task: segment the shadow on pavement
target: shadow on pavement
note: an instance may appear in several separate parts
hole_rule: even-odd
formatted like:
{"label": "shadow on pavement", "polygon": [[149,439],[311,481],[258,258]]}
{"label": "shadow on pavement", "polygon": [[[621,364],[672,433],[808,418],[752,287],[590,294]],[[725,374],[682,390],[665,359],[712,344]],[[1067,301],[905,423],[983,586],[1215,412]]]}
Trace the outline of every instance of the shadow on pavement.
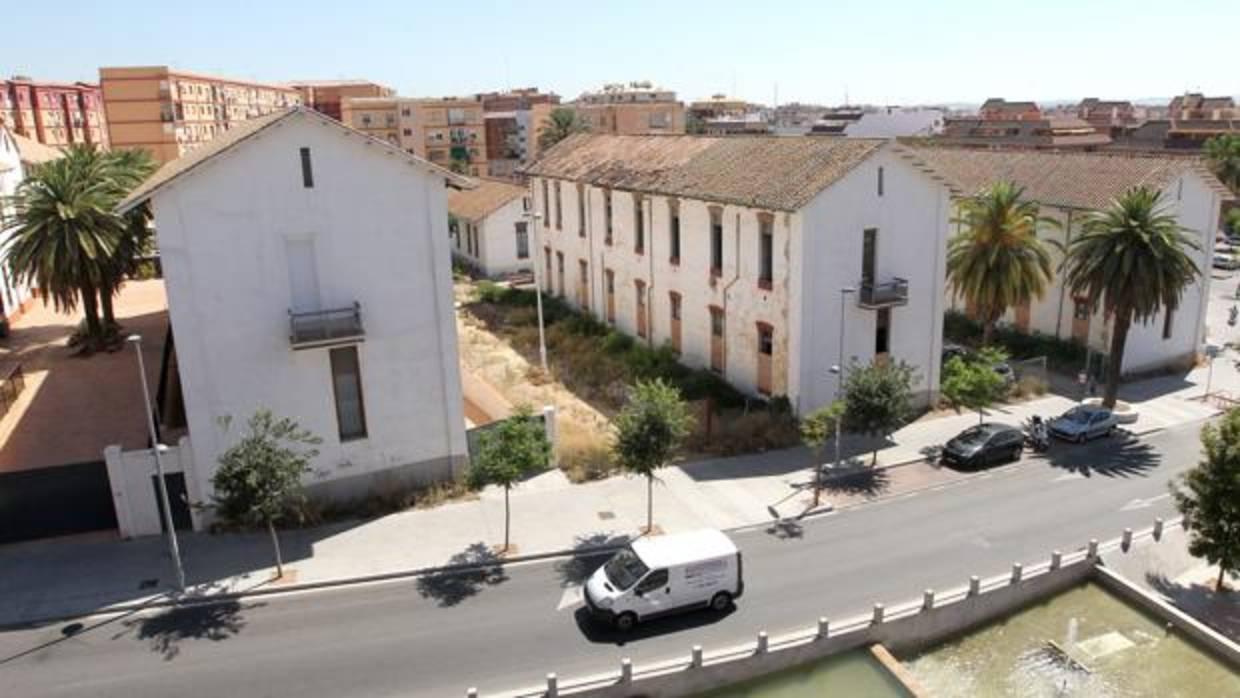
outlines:
{"label": "shadow on pavement", "polygon": [[886,468],[865,467],[834,475],[829,474],[824,477],[823,491],[825,495],[840,495],[874,497],[879,496],[887,492],[890,485],[890,478]]}
{"label": "shadow on pavement", "polygon": [[764,530],[767,534],[772,536],[779,540],[798,540],[804,537],[804,526],[795,519],[777,519],[769,526]]}
{"label": "shadow on pavement", "polygon": [[1126,432],[1119,432],[1112,436],[1102,438],[1088,444],[1074,444],[1054,439],[1050,449],[1044,456],[1046,462],[1053,467],[1091,477],[1095,474],[1110,477],[1142,477],[1162,463],[1162,455],[1149,444]]}
{"label": "shadow on pavement", "polygon": [[1223,634],[1233,641],[1240,641],[1240,592],[1225,590],[1221,592],[1216,591],[1213,585],[1197,584],[1182,584],[1171,580],[1161,573],[1146,573],[1145,580],[1149,586],[1172,601],[1175,606]]}
{"label": "shadow on pavement", "polygon": [[631,631],[627,633],[620,632],[603,621],[594,619],[586,607],[578,608],[574,615],[575,622],[586,639],[592,643],[624,646],[630,643],[714,624],[723,620],[736,611],[734,605],[724,612],[717,612],[710,610],[694,611],[672,616],[644,621]]}
{"label": "shadow on pavement", "polygon": [[113,640],[128,636],[133,631],[137,639],[149,642],[151,651],[160,654],[165,661],[171,661],[181,654],[181,643],[185,641],[208,640],[215,642],[226,640],[238,634],[245,626],[243,611],[266,604],[254,604],[242,605],[239,601],[231,600],[222,602],[195,605],[173,608],[148,617],[130,619],[123,622],[124,630],[113,636]]}
{"label": "shadow on pavement", "polygon": [[559,578],[561,587],[565,587],[583,584],[596,569],[609,559],[613,552],[609,550],[594,550],[601,547],[624,545],[630,541],[630,536],[605,533],[596,533],[585,536],[577,536],[574,543],[572,557],[556,562],[554,566],[555,572]]}
{"label": "shadow on pavement", "polygon": [[416,583],[417,592],[425,598],[435,600],[441,608],[455,606],[486,588],[505,582],[508,578],[502,566],[503,560],[484,543],[478,542],[470,545],[463,551],[452,556],[447,563],[447,567],[460,567],[465,569],[447,570],[419,577]]}

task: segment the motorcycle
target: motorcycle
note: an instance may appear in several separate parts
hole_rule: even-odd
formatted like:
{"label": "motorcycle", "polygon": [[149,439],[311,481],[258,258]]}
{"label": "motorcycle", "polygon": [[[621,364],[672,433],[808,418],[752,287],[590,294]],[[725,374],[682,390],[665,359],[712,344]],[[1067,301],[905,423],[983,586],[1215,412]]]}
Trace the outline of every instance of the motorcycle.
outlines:
{"label": "motorcycle", "polygon": [[1050,444],[1050,435],[1045,421],[1039,416],[1035,415],[1024,422],[1023,428],[1026,446],[1037,453],[1044,453],[1049,450]]}

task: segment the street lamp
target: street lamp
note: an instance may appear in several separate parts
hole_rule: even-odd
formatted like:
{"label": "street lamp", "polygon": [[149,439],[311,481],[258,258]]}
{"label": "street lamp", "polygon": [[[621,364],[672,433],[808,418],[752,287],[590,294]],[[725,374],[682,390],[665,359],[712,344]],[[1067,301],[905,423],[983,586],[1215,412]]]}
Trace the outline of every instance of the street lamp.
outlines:
{"label": "street lamp", "polygon": [[539,337],[539,352],[541,367],[544,373],[548,372],[543,313],[542,297],[539,271],[540,265],[538,259],[538,255],[542,250],[540,239],[538,231],[539,227],[538,223],[542,218],[542,214],[530,211],[525,214],[534,229],[535,239],[535,260],[533,264],[536,295],[537,318]]}
{"label": "street lamp", "polygon": [[[845,321],[847,298],[857,290],[852,287],[840,288],[841,299],[840,312],[838,364],[832,366],[831,370],[837,377],[837,392],[836,399],[840,400],[843,393],[843,386],[845,359]],[[837,470],[841,464],[841,446],[840,442],[842,414],[835,421],[835,466]]]}
{"label": "street lamp", "polygon": [[137,359],[140,381],[150,441],[156,466],[159,493],[162,506],[164,523],[167,530],[169,547],[177,577],[178,589],[184,593],[186,587],[185,574],[182,565],[176,533],[172,516],[161,455],[161,446],[158,442],[145,372],[140,335],[132,334],[126,340],[134,346]]}

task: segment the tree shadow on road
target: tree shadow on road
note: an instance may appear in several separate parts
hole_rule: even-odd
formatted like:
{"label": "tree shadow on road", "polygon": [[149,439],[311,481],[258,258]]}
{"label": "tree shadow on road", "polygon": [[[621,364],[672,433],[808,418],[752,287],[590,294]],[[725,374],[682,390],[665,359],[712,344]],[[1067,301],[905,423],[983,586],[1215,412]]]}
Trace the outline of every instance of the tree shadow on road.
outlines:
{"label": "tree shadow on road", "polygon": [[870,498],[880,496],[886,493],[890,485],[890,478],[885,468],[862,467],[863,468],[849,468],[844,472],[836,474],[828,473],[824,476],[823,491],[825,495],[864,496]]}
{"label": "tree shadow on road", "polygon": [[1045,459],[1051,466],[1089,477],[1095,474],[1110,477],[1143,477],[1162,463],[1162,456],[1154,447],[1127,432],[1121,431],[1112,436],[1097,440],[1091,444],[1105,444],[1105,447],[1073,444],[1061,441],[1053,441],[1051,449],[1045,454]]}
{"label": "tree shadow on road", "polygon": [[452,556],[446,565],[438,571],[419,577],[416,583],[417,591],[425,598],[433,599],[442,607],[455,606],[478,593],[484,588],[500,584],[508,579],[502,565],[502,559],[489,547],[480,541],[470,545],[463,551]]}
{"label": "tree shadow on road", "polygon": [[614,554],[615,548],[625,545],[630,541],[630,537],[622,534],[597,533],[576,537],[572,551],[572,557],[556,562],[554,568],[560,580],[561,587],[565,587],[583,584],[594,572],[599,567]]}
{"label": "tree shadow on road", "polygon": [[1224,590],[1223,592],[1217,592],[1212,584],[1183,584],[1173,581],[1162,574],[1150,572],[1145,575],[1146,583],[1158,592],[1171,600],[1173,604],[1198,620],[1205,623],[1235,642],[1240,640],[1240,592]]}
{"label": "tree shadow on road", "polygon": [[215,642],[226,640],[238,634],[245,626],[243,611],[265,604],[252,604],[244,606],[235,599],[216,603],[198,604],[172,608],[151,616],[127,620],[123,622],[125,629],[113,636],[114,640],[133,634],[137,639],[147,641],[152,652],[160,653],[165,661],[171,661],[180,655],[182,641],[207,640]]}

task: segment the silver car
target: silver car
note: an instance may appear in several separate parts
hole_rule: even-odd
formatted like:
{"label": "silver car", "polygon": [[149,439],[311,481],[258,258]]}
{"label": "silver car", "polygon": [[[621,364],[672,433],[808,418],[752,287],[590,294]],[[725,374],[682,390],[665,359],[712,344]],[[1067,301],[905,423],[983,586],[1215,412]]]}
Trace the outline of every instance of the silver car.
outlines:
{"label": "silver car", "polygon": [[1092,405],[1083,405],[1072,408],[1059,417],[1050,422],[1049,429],[1052,434],[1062,439],[1082,443],[1093,438],[1111,435],[1117,427],[1118,421],[1112,411],[1104,407]]}

